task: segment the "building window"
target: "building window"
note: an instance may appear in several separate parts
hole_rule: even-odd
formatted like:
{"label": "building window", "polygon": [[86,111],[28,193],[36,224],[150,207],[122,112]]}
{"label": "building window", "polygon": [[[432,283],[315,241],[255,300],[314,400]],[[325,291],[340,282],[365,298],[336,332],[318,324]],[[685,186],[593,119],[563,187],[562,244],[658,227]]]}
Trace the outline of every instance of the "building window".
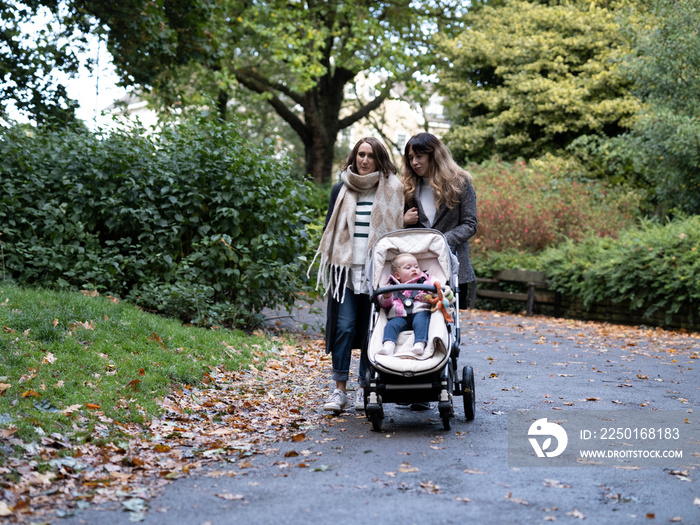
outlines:
{"label": "building window", "polygon": [[407,134],[399,133],[397,136],[397,140],[396,142],[397,148],[401,154],[403,154],[405,145],[407,140],[406,135]]}

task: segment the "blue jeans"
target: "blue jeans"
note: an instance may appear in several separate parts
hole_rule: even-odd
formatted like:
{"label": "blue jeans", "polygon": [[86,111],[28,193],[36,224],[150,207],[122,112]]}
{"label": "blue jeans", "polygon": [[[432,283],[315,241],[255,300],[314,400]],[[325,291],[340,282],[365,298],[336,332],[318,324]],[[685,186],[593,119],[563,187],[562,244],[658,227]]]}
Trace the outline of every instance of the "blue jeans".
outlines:
{"label": "blue jeans", "polygon": [[427,343],[431,312],[427,310],[423,310],[414,314],[410,314],[405,317],[395,317],[388,321],[385,327],[383,341],[391,341],[397,343],[398,335],[401,331],[413,329],[414,333],[414,344],[420,342]]}
{"label": "blue jeans", "polygon": [[[369,330],[370,298],[365,294],[356,294],[351,290],[347,288],[343,302],[339,306],[335,337],[332,352],[332,380],[337,381],[347,381],[349,377],[349,372],[351,360],[352,346],[356,330]],[[361,354],[359,366],[359,376],[358,381],[360,386],[366,386],[365,376],[369,363],[367,355],[367,348],[361,348]]]}

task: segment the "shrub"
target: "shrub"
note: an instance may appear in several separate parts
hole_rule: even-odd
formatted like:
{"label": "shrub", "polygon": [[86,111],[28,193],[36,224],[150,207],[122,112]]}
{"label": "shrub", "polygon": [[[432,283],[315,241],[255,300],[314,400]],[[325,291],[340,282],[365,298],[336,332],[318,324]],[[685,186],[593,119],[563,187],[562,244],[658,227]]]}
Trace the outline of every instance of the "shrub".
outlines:
{"label": "shrub", "polygon": [[251,327],[264,306],[292,305],[308,263],[305,255],[308,237],[304,227],[311,221],[306,204],[310,184],[294,180],[288,162],[278,159],[271,148],[255,148],[243,138],[236,123],[209,122],[197,119],[170,126],[157,135],[147,135],[144,129],[116,131],[109,134],[67,130],[26,133],[15,127],[0,133],[0,178],[3,182],[0,211],[5,268],[9,277],[21,283],[63,288],[89,288],[126,297],[140,305],[201,324],[220,323]]}
{"label": "shrub", "polygon": [[493,161],[468,168],[473,175],[477,198],[479,224],[477,234],[473,240],[473,250],[474,254],[511,249],[536,252],[570,239],[580,240],[592,234],[602,237],[613,235],[634,223],[637,206],[636,196],[607,188],[603,183],[587,180],[578,180],[568,175],[569,171],[563,160],[551,158],[545,161],[534,161],[528,165],[523,162],[510,164],[499,161]]}
{"label": "shrub", "polygon": [[541,263],[556,290],[582,299],[586,306],[598,301],[609,300],[616,302],[629,301],[632,309],[637,310],[644,308],[644,315],[649,316],[658,311],[666,312],[670,316],[685,307],[692,313],[700,313],[700,282],[697,277],[700,273],[700,215],[661,224],[651,221],[642,222],[640,227],[623,231],[617,239],[591,237],[582,242],[569,241],[542,254]]}

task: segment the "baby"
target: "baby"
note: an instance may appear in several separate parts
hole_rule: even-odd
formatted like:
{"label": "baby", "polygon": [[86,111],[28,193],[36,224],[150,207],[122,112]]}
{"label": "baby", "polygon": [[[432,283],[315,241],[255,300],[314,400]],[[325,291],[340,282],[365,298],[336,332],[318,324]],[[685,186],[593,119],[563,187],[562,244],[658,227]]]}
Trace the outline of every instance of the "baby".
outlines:
{"label": "baby", "polygon": [[[426,301],[426,291],[404,290],[396,292],[383,294],[378,300],[380,305],[388,310],[387,315],[388,322],[385,327],[382,347],[377,353],[381,355],[392,355],[395,349],[398,336],[401,331],[413,329],[414,333],[414,345],[411,352],[417,357],[423,356],[427,344],[431,310],[431,304]],[[422,272],[415,256],[408,253],[402,253],[395,257],[392,263],[392,272],[386,285],[407,284],[435,284],[436,279]]]}

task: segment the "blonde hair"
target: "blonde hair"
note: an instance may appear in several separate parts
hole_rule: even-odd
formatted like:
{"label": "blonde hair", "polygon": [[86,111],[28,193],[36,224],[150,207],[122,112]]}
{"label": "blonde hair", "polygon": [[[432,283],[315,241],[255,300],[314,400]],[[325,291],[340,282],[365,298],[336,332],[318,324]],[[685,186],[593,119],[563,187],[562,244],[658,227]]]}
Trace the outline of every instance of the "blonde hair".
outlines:
{"label": "blonde hair", "polygon": [[459,202],[465,185],[472,185],[472,177],[468,172],[457,165],[446,146],[435,136],[429,133],[419,133],[410,138],[404,149],[404,162],[402,179],[404,186],[405,203],[411,206],[416,206],[415,194],[421,179],[414,171],[409,160],[409,151],[413,149],[413,154],[427,154],[429,161],[427,178],[432,188],[436,206],[438,210],[443,204],[450,209],[454,208]]}
{"label": "blonde hair", "polygon": [[401,253],[395,257],[392,261],[391,266],[392,274],[395,274],[400,268],[400,264],[399,260],[401,259],[405,259],[406,257],[410,257],[416,260],[417,263],[417,261],[416,257],[413,254],[409,253]]}

